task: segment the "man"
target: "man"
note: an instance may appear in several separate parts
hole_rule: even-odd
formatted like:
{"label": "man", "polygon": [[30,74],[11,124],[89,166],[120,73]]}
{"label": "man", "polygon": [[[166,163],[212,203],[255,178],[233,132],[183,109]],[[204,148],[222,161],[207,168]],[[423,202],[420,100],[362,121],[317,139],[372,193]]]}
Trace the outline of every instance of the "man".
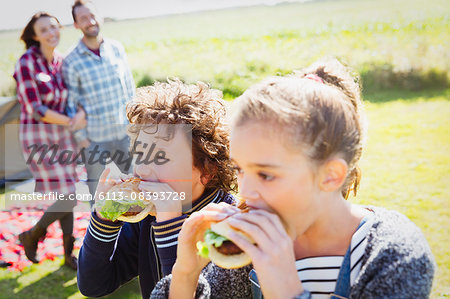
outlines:
{"label": "man", "polygon": [[[210,88],[205,84],[187,85],[176,79],[167,83],[157,83],[153,86],[138,89],[136,97],[127,106],[127,115],[131,125],[130,131],[135,144],[135,152],[142,157],[149,157],[155,147],[164,156],[163,163],[139,163],[137,157],[133,175],[143,180],[139,186],[141,191],[137,197],[150,191],[156,210],[156,216],[148,215],[138,223],[113,222],[103,217],[100,208],[92,213],[90,223],[79,254],[78,283],[79,290],[86,296],[93,297],[105,296],[138,275],[143,298],[148,298],[157,281],[164,275],[170,274],[176,258],[178,234],[185,220],[193,213],[211,203],[232,203],[235,199],[228,193],[236,189],[236,179],[229,155],[229,134],[225,122],[225,106],[219,91]],[[106,180],[109,169],[102,174],[97,192],[100,196],[114,185]],[[167,199],[155,200],[155,196],[163,196]]]}
{"label": "man", "polygon": [[[80,148],[86,148],[85,162],[88,179],[89,192],[94,195],[99,177],[104,168],[105,155],[110,156],[112,159],[122,157],[121,161],[115,160],[122,172],[127,172],[131,161],[127,159],[129,142],[124,125],[128,123],[125,114],[125,104],[134,96],[135,86],[126,58],[125,51],[121,44],[116,41],[104,38],[100,33],[102,22],[92,2],[88,0],[77,0],[72,7],[72,14],[74,21],[74,26],[83,33],[83,37],[70,53],[65,58],[63,64],[63,71],[64,79],[69,91],[67,112],[73,115],[79,109],[84,109],[88,123],[86,128],[75,133],[75,137]],[[73,122],[75,127],[81,120],[75,114]]]}

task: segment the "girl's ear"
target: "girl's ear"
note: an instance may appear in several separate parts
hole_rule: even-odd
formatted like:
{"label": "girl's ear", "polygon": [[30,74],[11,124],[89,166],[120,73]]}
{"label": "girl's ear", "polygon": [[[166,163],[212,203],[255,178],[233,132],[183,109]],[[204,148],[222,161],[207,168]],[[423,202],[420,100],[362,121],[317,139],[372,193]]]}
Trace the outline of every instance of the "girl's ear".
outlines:
{"label": "girl's ear", "polygon": [[348,165],[346,161],[337,157],[336,159],[332,159],[328,161],[321,167],[319,175],[319,186],[322,191],[328,192],[332,192],[340,189],[344,183],[346,179],[347,175]]}

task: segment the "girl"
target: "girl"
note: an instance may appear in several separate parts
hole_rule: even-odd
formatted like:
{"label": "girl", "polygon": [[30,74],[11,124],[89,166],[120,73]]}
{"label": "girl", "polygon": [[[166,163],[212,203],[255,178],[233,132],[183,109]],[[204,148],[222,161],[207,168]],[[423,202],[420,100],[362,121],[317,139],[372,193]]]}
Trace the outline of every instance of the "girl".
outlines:
{"label": "girl", "polygon": [[[153,292],[154,297],[165,296],[170,289],[170,298],[185,298],[210,294],[212,298],[249,297],[248,287],[252,284],[253,296],[258,297],[261,291],[265,298],[361,298],[393,298],[428,297],[434,272],[434,261],[427,243],[419,229],[402,214],[375,207],[364,207],[346,202],[349,192],[356,194],[360,179],[360,172],[357,164],[361,155],[364,136],[359,86],[341,63],[334,60],[318,63],[294,75],[270,78],[250,88],[235,101],[237,111],[232,123],[231,153],[238,175],[240,194],[251,209],[247,214],[235,213],[235,209],[222,205],[211,205],[185,222],[179,236],[178,256],[171,276],[160,281]],[[256,244],[252,244],[235,234],[230,235],[230,239],[251,257],[253,269],[248,280],[245,268],[238,270],[224,270],[210,264],[203,269],[208,261],[196,255],[195,245],[211,222],[226,219],[231,225],[252,237]]]}
{"label": "girl", "polygon": [[[82,109],[72,119],[64,114],[67,98],[67,90],[64,84],[61,73],[62,56],[55,49],[59,43],[60,33],[60,24],[56,17],[44,12],[39,12],[32,17],[24,29],[21,38],[25,45],[27,50],[17,62],[14,75],[17,82],[17,97],[21,104],[20,127],[20,139],[24,156],[28,166],[36,181],[35,192],[45,193],[54,192],[68,196],[75,193],[76,171],[75,157],[66,154],[76,152],[76,146],[72,138],[70,130],[77,130],[85,126],[85,115]],[[77,265],[76,259],[72,254],[74,239],[72,235],[73,229],[73,214],[72,209],[76,204],[76,200],[60,200],[50,207],[36,225],[29,230],[19,235],[19,239],[24,247],[26,255],[31,262],[37,263],[36,255],[38,240],[46,235],[46,228],[56,220],[60,221],[63,234],[63,242],[65,258],[65,264],[76,271]],[[75,118],[81,120],[76,127],[71,124]],[[73,162],[55,163],[51,161],[69,161]]]}

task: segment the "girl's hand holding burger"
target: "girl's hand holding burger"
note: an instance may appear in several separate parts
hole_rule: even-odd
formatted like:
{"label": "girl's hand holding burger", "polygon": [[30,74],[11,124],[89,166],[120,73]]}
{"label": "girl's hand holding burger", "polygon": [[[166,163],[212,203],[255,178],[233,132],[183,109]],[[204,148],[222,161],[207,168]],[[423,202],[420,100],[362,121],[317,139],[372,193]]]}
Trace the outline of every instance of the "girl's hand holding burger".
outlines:
{"label": "girl's hand holding burger", "polygon": [[202,270],[210,261],[198,255],[197,242],[202,241],[205,231],[210,227],[212,222],[218,222],[238,212],[239,209],[224,203],[218,204],[211,203],[201,210],[192,214],[184,223],[178,237],[177,259],[173,268],[172,275],[172,280],[170,290],[170,298],[193,298],[199,276]]}
{"label": "girl's hand holding burger", "polygon": [[244,232],[254,240],[256,244],[252,244],[234,232],[229,235],[229,239],[250,256],[265,298],[291,298],[303,292],[303,288],[299,279],[295,265],[295,256],[294,252],[293,241],[289,236],[281,222],[280,218],[276,215],[263,210],[251,210],[247,213],[234,215],[226,220],[230,225],[239,230]]}

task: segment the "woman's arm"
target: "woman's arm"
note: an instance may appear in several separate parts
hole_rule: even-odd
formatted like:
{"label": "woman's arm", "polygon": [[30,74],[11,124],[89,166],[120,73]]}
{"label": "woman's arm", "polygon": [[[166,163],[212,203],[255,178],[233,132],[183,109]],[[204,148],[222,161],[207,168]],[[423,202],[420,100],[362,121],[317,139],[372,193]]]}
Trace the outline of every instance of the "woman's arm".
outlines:
{"label": "woman's arm", "polygon": [[38,86],[35,78],[36,76],[36,72],[33,59],[27,56],[24,56],[17,62],[15,70],[14,77],[17,83],[17,95],[22,105],[24,105],[25,109],[32,117],[38,121],[42,121],[47,123],[67,126],[70,125],[71,118],[63,114],[48,108],[47,106],[42,103]]}
{"label": "woman's arm", "polygon": [[44,115],[40,120],[47,123],[52,124],[68,126],[70,125],[71,118],[65,115],[50,109],[47,109]]}
{"label": "woman's arm", "polygon": [[42,103],[38,87],[35,79],[36,73],[34,63],[34,59],[29,55],[23,55],[18,61],[15,67],[15,71],[13,76],[16,81],[17,92],[17,96],[19,101],[24,108],[24,110],[36,120],[39,121],[44,116],[46,112],[49,108]]}

